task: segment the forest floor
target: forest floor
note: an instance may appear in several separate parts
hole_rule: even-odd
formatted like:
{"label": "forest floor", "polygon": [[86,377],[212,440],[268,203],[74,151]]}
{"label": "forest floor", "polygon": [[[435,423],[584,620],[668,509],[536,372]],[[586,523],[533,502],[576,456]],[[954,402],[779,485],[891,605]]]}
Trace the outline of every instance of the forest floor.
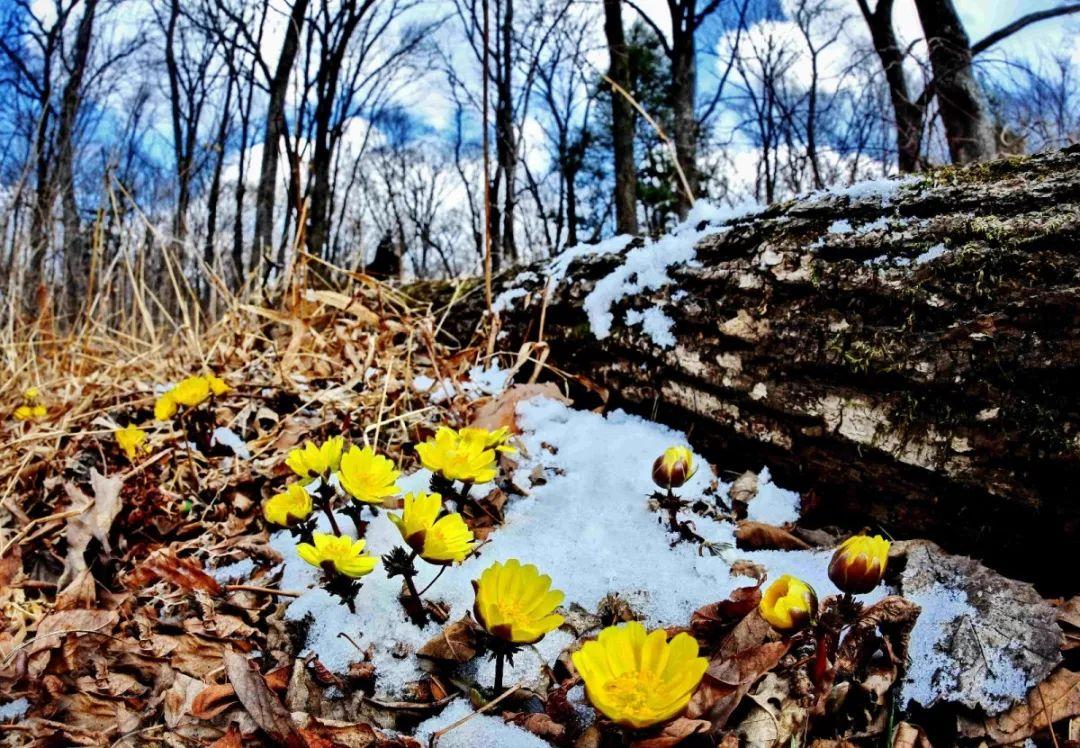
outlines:
{"label": "forest floor", "polygon": [[[0,745],[70,745],[519,746],[830,745],[1010,744],[1030,739],[1060,746],[1080,739],[1080,598],[1044,601],[1032,588],[916,538],[894,539],[883,584],[853,600],[842,597],[827,573],[835,544],[862,527],[803,528],[798,522],[805,497],[773,484],[767,469],[734,475],[698,454],[699,469],[676,493],[675,526],[651,477],[654,459],[687,436],[635,415],[579,409],[567,396],[566,376],[529,356],[451,340],[442,328],[454,308],[432,309],[385,285],[367,282],[354,295],[307,290],[280,310],[242,305],[206,332],[150,341],[106,333],[65,338],[44,335],[3,345],[7,379],[0,391]],[[441,426],[507,428],[514,434],[493,481],[464,487],[458,505],[479,546],[463,563],[443,568],[420,563],[416,577],[426,607],[406,607],[402,578],[388,576],[382,562],[343,598],[297,553],[295,534],[266,522],[263,504],[296,477],[286,461],[297,447],[338,436],[389,457],[400,472],[399,493],[427,491],[433,480],[414,450]],[[570,655],[605,627],[630,621],[692,635],[709,665],[686,710],[647,728],[620,726],[594,709]],[[498,693],[491,642],[473,616],[473,582],[489,565],[514,558],[536,565],[563,594],[563,624],[515,654]],[[823,624],[791,636],[773,630],[759,611],[762,592],[785,573],[807,581],[817,591]],[[401,501],[393,499],[334,520],[348,536],[362,535],[373,557],[404,544],[389,516]],[[166,420],[155,420],[155,402],[183,377],[218,375],[229,389]],[[145,428],[147,439],[127,454],[117,441],[118,428]],[[331,532],[331,521],[320,515],[317,530]]]}

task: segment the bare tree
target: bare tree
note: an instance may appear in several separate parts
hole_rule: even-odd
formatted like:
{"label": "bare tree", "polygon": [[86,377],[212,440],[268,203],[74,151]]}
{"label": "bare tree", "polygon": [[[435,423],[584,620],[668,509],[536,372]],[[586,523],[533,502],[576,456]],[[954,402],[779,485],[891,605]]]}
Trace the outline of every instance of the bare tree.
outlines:
{"label": "bare tree", "polygon": [[[616,231],[621,234],[638,234],[636,184],[637,178],[634,154],[634,142],[635,114],[631,103],[619,92],[613,90],[611,103],[612,115],[611,126],[615,177],[614,192],[614,201],[616,217]],[[604,0],[604,26],[610,59],[608,77],[627,94],[631,90],[628,48],[626,42],[621,10],[621,0]]]}

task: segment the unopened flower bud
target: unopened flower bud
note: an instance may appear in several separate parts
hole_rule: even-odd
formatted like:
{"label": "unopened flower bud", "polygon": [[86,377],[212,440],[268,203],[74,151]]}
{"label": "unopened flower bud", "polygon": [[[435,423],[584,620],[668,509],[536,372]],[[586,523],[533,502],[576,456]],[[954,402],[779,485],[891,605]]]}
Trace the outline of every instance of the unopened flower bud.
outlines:
{"label": "unopened flower bud", "polygon": [[829,577],[838,588],[844,592],[852,594],[862,594],[870,592],[882,581],[886,568],[890,543],[879,535],[875,536],[858,535],[847,539],[836,549],[828,569]]}
{"label": "unopened flower bud", "polygon": [[792,633],[809,625],[817,617],[818,603],[816,594],[812,587],[802,580],[789,575],[783,575],[769,586],[762,597],[759,608],[762,617],[776,630],[781,633]]}
{"label": "unopened flower bud", "polygon": [[675,446],[669,448],[653,463],[652,476],[655,483],[662,488],[669,489],[681,487],[693,476],[696,471],[692,452],[685,446]]}

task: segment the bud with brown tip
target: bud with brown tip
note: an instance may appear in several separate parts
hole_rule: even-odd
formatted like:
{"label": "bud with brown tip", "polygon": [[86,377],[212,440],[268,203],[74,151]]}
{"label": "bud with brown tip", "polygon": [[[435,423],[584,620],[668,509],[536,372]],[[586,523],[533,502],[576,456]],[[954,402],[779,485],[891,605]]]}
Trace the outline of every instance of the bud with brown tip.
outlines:
{"label": "bud with brown tip", "polygon": [[851,594],[864,594],[870,592],[882,581],[886,568],[890,543],[879,535],[874,536],[858,535],[847,539],[837,548],[829,565],[828,574],[833,583],[843,592]]}
{"label": "bud with brown tip", "polygon": [[669,448],[653,463],[652,476],[655,483],[662,488],[669,489],[681,487],[693,476],[696,471],[692,452],[685,446],[674,446]]}

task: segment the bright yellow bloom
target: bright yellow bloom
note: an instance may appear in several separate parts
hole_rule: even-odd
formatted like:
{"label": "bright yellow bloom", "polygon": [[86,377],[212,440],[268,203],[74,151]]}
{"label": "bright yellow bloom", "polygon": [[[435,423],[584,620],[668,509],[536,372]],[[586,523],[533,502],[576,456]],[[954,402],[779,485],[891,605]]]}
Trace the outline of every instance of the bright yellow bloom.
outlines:
{"label": "bright yellow bloom", "polygon": [[335,571],[351,578],[358,578],[368,574],[374,569],[378,559],[363,553],[366,544],[364,539],[354,540],[350,537],[316,532],[313,536],[313,544],[301,543],[297,545],[298,555],[310,564],[331,571]]}
{"label": "bright yellow bloom", "polygon": [[447,479],[479,484],[491,482],[497,473],[495,451],[486,447],[484,443],[474,438],[464,438],[456,431],[447,427],[440,427],[434,438],[415,446],[423,466]]}
{"label": "bright yellow bloom", "polygon": [[782,633],[793,632],[809,624],[817,616],[817,597],[813,588],[803,581],[790,575],[783,575],[768,587],[759,604],[759,612],[772,627]]}
{"label": "bright yellow bloom", "polygon": [[129,460],[134,460],[139,453],[144,453],[149,451],[149,447],[145,443],[147,436],[146,432],[133,424],[123,428],[117,429],[114,433],[117,443],[125,453]]}
{"label": "bright yellow bloom", "polygon": [[510,434],[508,427],[502,427],[493,431],[477,427],[466,427],[459,430],[458,434],[463,441],[480,443],[484,449],[493,449],[498,452],[511,453],[517,453],[517,449],[507,444]]}
{"label": "bright yellow bloom", "polygon": [[341,436],[336,436],[328,439],[319,445],[307,440],[303,446],[290,451],[285,463],[298,475],[305,478],[318,476],[325,477],[338,470],[341,462],[345,439]]}
{"label": "bright yellow bloom", "polygon": [[872,536],[858,535],[847,539],[836,550],[828,568],[829,577],[840,590],[852,594],[862,594],[870,592],[880,583],[884,575],[887,564],[890,543],[879,535]]}
{"label": "bright yellow bloom", "polygon": [[38,388],[31,387],[23,393],[24,404],[16,408],[13,413],[14,418],[20,421],[39,420],[47,416],[47,408],[43,405],[36,403],[40,395]]}
{"label": "bright yellow bloom", "polygon": [[448,564],[462,561],[472,552],[474,545],[474,535],[458,512],[437,518],[443,506],[441,494],[409,493],[404,498],[404,507],[402,515],[388,514],[389,518],[397,527],[406,543],[429,563]]}
{"label": "bright yellow bloom", "polygon": [[385,498],[398,495],[400,490],[395,483],[401,474],[395,469],[394,463],[388,458],[378,454],[370,447],[359,448],[352,445],[339,459],[338,479],[343,489],[359,501],[372,504],[381,504]]}
{"label": "bright yellow bloom", "polygon": [[626,727],[640,729],[663,722],[683,712],[708,666],[708,660],[699,656],[698,642],[689,634],[679,633],[669,642],[664,630],[656,630],[648,634],[641,623],[633,621],[621,625],[604,628],[595,641],[586,642],[582,649],[572,655],[573,664],[584,681],[589,702],[607,717]]}
{"label": "bright yellow bloom", "polygon": [[531,564],[523,565],[516,559],[509,559],[505,565],[497,562],[483,571],[480,579],[472,581],[475,592],[474,613],[479,623],[492,635],[515,644],[531,644],[537,642],[548,632],[562,625],[564,617],[553,612],[564,600],[564,592],[551,589],[551,577],[540,574],[536,566]]}
{"label": "bright yellow bloom", "polygon": [[15,409],[13,415],[15,419],[20,421],[37,420],[44,418],[47,414],[47,408],[42,405],[22,405]]}
{"label": "bright yellow bloom", "polygon": [[154,410],[155,419],[159,421],[166,421],[175,416],[178,410],[178,403],[170,390],[159,397],[155,403]]}
{"label": "bright yellow bloom", "polygon": [[222,395],[230,389],[222,379],[212,375],[203,376],[198,375],[185,378],[158,398],[155,404],[155,419],[160,420],[169,420],[177,413],[179,406],[193,407],[202,403],[214,395]]}
{"label": "bright yellow bloom", "polygon": [[304,520],[313,512],[313,501],[311,496],[302,484],[292,483],[287,486],[284,492],[276,494],[266,501],[264,505],[264,517],[271,523],[283,526],[288,526]]}
{"label": "bright yellow bloom", "polygon": [[652,474],[654,482],[663,489],[682,487],[695,473],[696,469],[692,453],[686,446],[674,446],[665,450],[661,456],[657,458],[653,465]]}

